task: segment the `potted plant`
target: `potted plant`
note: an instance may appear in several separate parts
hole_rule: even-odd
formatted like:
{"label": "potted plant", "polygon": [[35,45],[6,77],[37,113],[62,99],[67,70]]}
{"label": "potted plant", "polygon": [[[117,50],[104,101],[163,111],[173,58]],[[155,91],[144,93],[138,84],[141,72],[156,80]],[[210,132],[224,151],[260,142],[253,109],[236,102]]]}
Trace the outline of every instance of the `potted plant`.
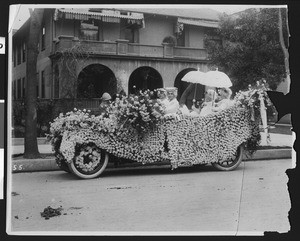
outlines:
{"label": "potted plant", "polygon": [[163,45],[166,44],[166,45],[175,46],[177,43],[177,41],[175,37],[170,35],[171,36],[167,36],[163,39],[162,43]]}

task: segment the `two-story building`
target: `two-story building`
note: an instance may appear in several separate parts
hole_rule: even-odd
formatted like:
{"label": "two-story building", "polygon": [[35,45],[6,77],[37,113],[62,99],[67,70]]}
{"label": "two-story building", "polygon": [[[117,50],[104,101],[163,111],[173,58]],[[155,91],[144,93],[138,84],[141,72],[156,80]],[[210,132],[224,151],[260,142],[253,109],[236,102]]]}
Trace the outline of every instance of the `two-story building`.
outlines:
{"label": "two-story building", "polygon": [[[198,68],[204,72],[208,71],[207,53],[204,44],[204,36],[210,33],[211,29],[218,27],[218,12],[210,9],[155,8],[107,9],[97,9],[45,9],[40,35],[39,52],[37,64],[38,77],[37,90],[39,99],[85,99],[100,98],[103,93],[107,92],[113,95],[123,90],[127,94],[138,90],[174,86],[179,87],[179,98],[188,84],[180,80],[187,72]],[[29,25],[29,20],[13,35],[13,64],[12,83],[13,99],[22,99],[25,94],[26,72],[26,42]],[[204,93],[197,93],[198,98],[202,97]],[[195,96],[189,96],[190,101]]]}

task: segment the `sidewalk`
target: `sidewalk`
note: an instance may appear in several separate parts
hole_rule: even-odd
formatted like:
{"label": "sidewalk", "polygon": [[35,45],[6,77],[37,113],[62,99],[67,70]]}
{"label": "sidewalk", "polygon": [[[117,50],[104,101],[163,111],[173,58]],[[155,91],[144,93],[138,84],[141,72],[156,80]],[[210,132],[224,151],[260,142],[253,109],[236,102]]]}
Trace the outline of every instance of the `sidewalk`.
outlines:
{"label": "sidewalk", "polygon": [[[60,170],[56,164],[51,145],[41,138],[38,146],[40,154],[45,154],[44,158],[36,159],[24,159],[22,155],[24,152],[24,144],[19,140],[14,140],[14,144],[11,148],[11,153],[14,157],[12,159],[12,172],[24,172],[41,171],[45,171]],[[243,161],[252,160],[257,160],[280,159],[286,159],[292,157],[292,151],[293,139],[292,135],[270,133],[271,142],[267,144],[266,140],[262,139],[261,144],[261,149],[256,152],[251,158],[244,156]],[[166,162],[162,164],[167,164]]]}

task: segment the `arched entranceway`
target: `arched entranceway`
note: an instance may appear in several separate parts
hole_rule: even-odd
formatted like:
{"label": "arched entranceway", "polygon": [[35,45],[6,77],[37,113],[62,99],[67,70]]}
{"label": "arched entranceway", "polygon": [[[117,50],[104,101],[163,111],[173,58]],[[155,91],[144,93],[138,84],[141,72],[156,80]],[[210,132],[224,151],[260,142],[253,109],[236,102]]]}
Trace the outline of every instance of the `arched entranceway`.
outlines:
{"label": "arched entranceway", "polygon": [[163,87],[163,81],[161,76],[158,71],[153,68],[145,66],[137,68],[135,71],[134,70],[130,76],[128,86],[129,95],[135,92],[136,91],[142,90],[143,91],[147,89],[152,90]]}
{"label": "arched entranceway", "polygon": [[191,68],[190,68],[182,70],[175,78],[174,86],[178,88],[178,96],[177,98],[180,102],[180,104],[184,104],[190,109],[193,104],[193,100],[194,98],[197,104],[198,101],[198,103],[202,101],[204,97],[205,90],[205,86],[200,84],[194,84],[184,81],[182,81],[182,79],[185,75],[186,74],[191,71],[195,71],[197,69]]}
{"label": "arched entranceway", "polygon": [[181,97],[184,91],[188,86],[191,83],[184,81],[182,81],[182,79],[188,72],[196,70],[197,69],[192,68],[188,68],[183,70],[176,76],[174,84],[175,85],[173,86],[178,88],[178,94],[177,99],[179,100]]}
{"label": "arched entranceway", "polygon": [[104,92],[108,92],[112,96],[117,93],[117,81],[115,76],[113,72],[107,67],[103,65],[99,64],[91,64],[86,67],[79,73],[78,77],[77,94],[77,98],[100,98]]}

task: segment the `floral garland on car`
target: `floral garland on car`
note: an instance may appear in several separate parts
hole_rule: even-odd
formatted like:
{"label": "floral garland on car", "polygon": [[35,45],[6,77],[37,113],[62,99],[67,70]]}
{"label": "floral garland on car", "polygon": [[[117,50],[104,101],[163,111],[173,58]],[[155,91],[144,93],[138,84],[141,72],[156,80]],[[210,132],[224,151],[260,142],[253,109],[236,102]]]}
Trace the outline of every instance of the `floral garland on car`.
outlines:
{"label": "floral garland on car", "polygon": [[264,80],[262,81],[257,81],[255,86],[250,85],[248,86],[248,90],[244,91],[240,91],[235,95],[234,100],[235,100],[237,104],[241,105],[243,107],[250,108],[251,112],[251,115],[255,113],[255,117],[253,115],[252,117],[252,121],[256,116],[257,118],[257,114],[260,108],[260,103],[259,99],[262,98],[264,101],[266,106],[269,107],[273,106],[272,102],[268,96],[267,91],[270,90],[266,86],[266,81]]}
{"label": "floral garland on car", "polygon": [[[71,158],[66,158],[66,156],[74,156],[75,148],[71,148],[70,152],[64,153],[61,150],[64,144],[69,133],[75,134],[75,137],[81,133],[86,133],[81,136],[85,137],[80,141],[80,137],[75,140],[81,142],[79,143],[84,143],[84,141],[90,139],[88,133],[93,132],[100,132],[108,135],[115,132],[116,124],[116,119],[112,116],[109,118],[105,118],[101,116],[90,115],[90,110],[78,110],[74,107],[74,111],[67,112],[66,114],[61,113],[50,125],[50,134],[47,135],[47,138],[50,142],[55,155],[58,166],[61,166],[61,163],[67,159],[68,160]],[[98,156],[96,155],[94,159]]]}
{"label": "floral garland on car", "polygon": [[[255,82],[256,86],[249,85],[248,90],[244,91],[240,91],[236,94],[234,99],[237,104],[244,108],[247,108],[250,113],[250,118],[253,122],[256,121],[257,126],[262,122],[259,120],[261,117],[261,112],[262,104],[260,100],[263,100],[263,106],[266,106],[266,110],[272,110],[272,114],[275,115],[274,110],[275,108],[272,103],[267,93],[269,89],[265,80]],[[246,146],[250,154],[254,152],[257,148],[259,144],[260,140],[261,136],[257,134],[253,135],[247,143]],[[269,126],[266,126],[267,130],[267,141],[270,142],[270,136],[268,132],[269,130]],[[259,127],[257,129],[259,132]],[[259,140],[256,140],[257,137]]]}
{"label": "floral garland on car", "polygon": [[[266,97],[265,91],[249,89],[245,92],[239,92],[234,99],[234,105],[226,110],[203,117],[195,117],[178,115],[174,116],[163,116],[161,106],[151,99],[150,95],[137,98],[133,96],[118,98],[111,106],[107,117],[90,115],[88,111],[75,110],[64,115],[62,114],[51,123],[49,139],[54,147],[55,152],[61,154],[66,162],[70,162],[75,159],[76,147],[93,143],[99,148],[118,157],[129,159],[145,164],[146,163],[158,162],[166,159],[170,161],[172,168],[176,168],[180,166],[189,166],[202,163],[222,162],[229,158],[233,158],[239,145],[244,144],[249,148],[248,152],[254,152],[260,143],[259,120],[259,95]],[[91,170],[96,165],[99,155],[91,153],[81,153],[88,155],[92,154],[91,158],[95,163],[82,167]],[[83,164],[82,157],[76,159],[78,165]],[[251,107],[254,107],[255,115],[252,119]]]}

